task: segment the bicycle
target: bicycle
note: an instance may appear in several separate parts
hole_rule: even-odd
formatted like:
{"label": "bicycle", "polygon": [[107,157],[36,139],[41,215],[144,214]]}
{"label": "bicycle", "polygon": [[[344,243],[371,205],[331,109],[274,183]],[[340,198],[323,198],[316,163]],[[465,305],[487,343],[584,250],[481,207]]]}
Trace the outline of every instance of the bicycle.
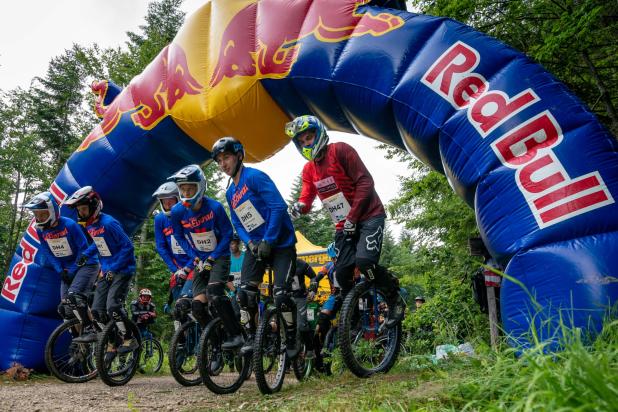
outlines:
{"label": "bicycle", "polygon": [[202,333],[200,324],[190,315],[188,315],[188,320],[181,325],[175,332],[171,340],[168,357],[170,369],[173,376],[177,382],[184,386],[195,386],[202,383],[202,378],[199,372],[199,353],[200,337]]}
{"label": "bicycle", "polygon": [[74,318],[65,321],[54,330],[48,339],[45,349],[45,359],[46,365],[50,372],[57,378],[68,383],[81,383],[89,381],[95,378],[98,374],[95,359],[96,343],[77,343],[72,340],[81,335],[84,328],[79,319]]}
{"label": "bicycle", "polygon": [[[112,320],[106,325],[98,339],[96,349],[96,366],[102,381],[109,386],[119,386],[124,385],[130,381],[139,367],[139,361],[142,349],[142,337],[136,324],[130,320],[123,321],[128,330],[124,334],[119,331],[117,323]],[[128,334],[137,340],[138,345],[135,349],[126,353],[118,354],[117,350],[123,341],[123,336]]]}
{"label": "bicycle", "polygon": [[[221,346],[226,337],[226,332],[220,317],[215,317],[206,327],[200,339],[198,362],[201,377],[204,384],[213,392],[217,394],[227,394],[236,392],[248,377],[251,369],[251,358],[250,354],[240,355],[240,348],[229,350],[224,350]],[[244,327],[240,329],[244,339],[247,339],[247,333]]]}
{"label": "bicycle", "polygon": [[[271,394],[279,391],[283,384],[287,367],[290,361],[286,352],[287,325],[292,321],[291,312],[281,312],[277,306],[266,307],[259,322],[255,337],[253,355],[253,369],[258,387],[263,394]],[[304,376],[304,356],[300,355],[291,361],[295,375]],[[268,264],[267,269],[269,277],[269,296],[273,297],[273,278],[272,267]],[[300,344],[300,336],[297,328],[295,334],[296,345]],[[290,308],[295,311],[296,307]]]}
{"label": "bicycle", "polygon": [[385,322],[388,317],[388,309],[385,293],[371,282],[363,280],[354,287],[344,299],[339,322],[337,338],[344,362],[348,369],[357,376],[363,378],[368,377],[376,373],[387,373],[396,362],[401,346],[402,327],[401,322],[390,328],[385,328]]}
{"label": "bicycle", "polygon": [[144,374],[145,373],[153,374],[158,372],[162,367],[164,356],[162,345],[154,336],[148,327],[142,330],[142,349],[139,361],[139,372]]}

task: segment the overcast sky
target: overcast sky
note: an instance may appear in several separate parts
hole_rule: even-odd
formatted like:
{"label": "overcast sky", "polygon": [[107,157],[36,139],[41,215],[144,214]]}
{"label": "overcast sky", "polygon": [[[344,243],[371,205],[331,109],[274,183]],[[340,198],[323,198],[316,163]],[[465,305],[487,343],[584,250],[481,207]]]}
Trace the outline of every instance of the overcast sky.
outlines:
{"label": "overcast sky", "polygon": [[[48,63],[52,57],[60,55],[74,43],[87,46],[96,42],[102,47],[111,47],[125,44],[127,31],[139,31],[139,26],[144,23],[148,0],[23,0],[3,2],[0,17],[0,89],[7,90],[20,86],[27,89],[33,76],[45,76]],[[384,160],[384,152],[376,149],[377,142],[363,137],[330,132],[331,141],[344,141],[353,145],[367,165],[376,183],[376,189],[385,204],[397,195],[399,190],[398,175],[408,175],[404,165],[392,160]],[[304,161],[291,143],[270,159],[254,166],[270,174],[285,198],[289,198],[293,180],[301,171]],[[181,8],[189,14],[203,4],[204,0],[186,0]]]}

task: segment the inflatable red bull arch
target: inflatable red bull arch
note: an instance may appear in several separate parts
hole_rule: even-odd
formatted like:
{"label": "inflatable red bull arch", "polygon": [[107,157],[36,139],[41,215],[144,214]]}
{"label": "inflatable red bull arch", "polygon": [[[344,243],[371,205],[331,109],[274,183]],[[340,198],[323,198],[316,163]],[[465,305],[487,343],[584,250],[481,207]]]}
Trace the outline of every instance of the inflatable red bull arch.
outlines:
{"label": "inflatable red bull arch", "polygon": [[[492,255],[506,265],[506,272],[526,287],[505,280],[501,298],[503,325],[515,344],[522,344],[531,325],[537,329],[541,339],[552,340],[560,322],[588,331],[598,331],[605,315],[618,298],[618,208],[614,197],[618,194],[618,158],[616,141],[581,101],[540,66],[513,49],[456,21],[374,6],[367,0],[212,0],[189,17],[173,42],[122,91],[108,81],[92,85],[98,96],[96,110],[102,120],[77,149],[55,179],[50,191],[61,200],[81,186],[92,185],[102,195],[106,211],[119,219],[130,234],[135,231],[153,205],[151,194],[168,176],[185,164],[206,162],[212,142],[223,136],[235,136],[245,144],[248,161],[263,161],[288,143],[283,126],[293,116],[312,113],[320,117],[330,129],[360,134],[406,149],[436,170],[444,171],[455,191],[475,209],[480,232]],[[37,252],[41,241],[29,227],[15,254],[1,292],[0,305],[1,335],[0,370],[14,360],[31,367],[44,369],[43,350],[48,335],[60,321],[56,314],[60,278],[42,263]]]}

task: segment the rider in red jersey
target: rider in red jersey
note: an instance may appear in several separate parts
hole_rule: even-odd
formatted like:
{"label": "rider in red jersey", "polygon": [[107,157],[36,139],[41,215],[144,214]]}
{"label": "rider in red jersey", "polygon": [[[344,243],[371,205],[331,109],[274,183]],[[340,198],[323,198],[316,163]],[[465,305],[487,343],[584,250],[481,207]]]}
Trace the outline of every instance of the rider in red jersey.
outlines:
{"label": "rider in red jersey", "polygon": [[381,201],[375,190],[373,178],[356,152],[351,146],[343,142],[328,144],[328,136],[324,126],[318,118],[306,115],[298,117],[286,125],[286,134],[291,137],[300,153],[309,161],[304,167],[302,173],[302,190],[299,198],[290,211],[292,217],[298,217],[304,213],[308,213],[316,196],[321,200],[336,225],[335,246],[337,252],[336,269],[336,277],[344,296],[354,287],[353,273],[356,266],[363,273],[366,279],[373,281],[385,291],[390,310],[386,326],[390,328],[402,320],[405,310],[405,304],[398,292],[397,284],[386,269],[378,264],[380,258],[386,214]]}

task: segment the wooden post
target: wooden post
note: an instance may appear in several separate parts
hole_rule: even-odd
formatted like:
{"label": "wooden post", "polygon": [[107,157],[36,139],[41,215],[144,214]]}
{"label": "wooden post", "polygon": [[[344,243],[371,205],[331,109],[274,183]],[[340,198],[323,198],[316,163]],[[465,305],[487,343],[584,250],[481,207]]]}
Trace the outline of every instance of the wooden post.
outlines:
{"label": "wooden post", "polygon": [[499,334],[498,325],[497,306],[496,301],[495,288],[487,286],[487,296],[489,317],[490,333],[490,340],[492,348],[495,350],[498,348],[498,336]]}

